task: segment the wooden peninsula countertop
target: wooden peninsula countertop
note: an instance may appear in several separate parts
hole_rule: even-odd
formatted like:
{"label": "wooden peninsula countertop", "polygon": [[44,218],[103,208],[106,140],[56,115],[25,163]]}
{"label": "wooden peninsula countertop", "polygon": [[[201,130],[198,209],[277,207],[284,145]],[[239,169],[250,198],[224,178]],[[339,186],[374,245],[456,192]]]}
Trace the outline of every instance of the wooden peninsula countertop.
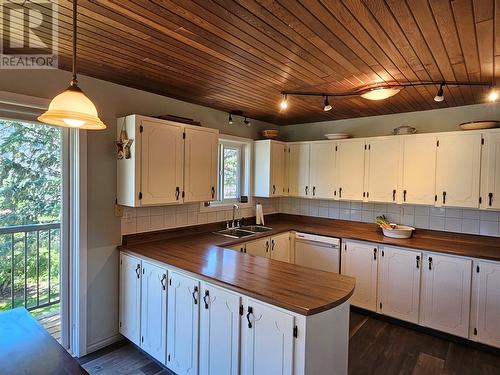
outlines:
{"label": "wooden peninsula countertop", "polygon": [[119,249],[163,263],[169,266],[192,274],[199,278],[271,304],[305,315],[310,315],[325,311],[341,304],[351,297],[356,282],[350,277],[306,268],[296,265],[241,253],[224,247],[230,246],[260,238],[291,230],[346,239],[351,239],[470,257],[500,261],[500,238],[417,229],[411,239],[393,239],[383,236],[375,224],[338,220],[306,217],[295,215],[280,214],[270,216],[265,224],[273,228],[270,231],[239,239],[226,238],[211,232],[220,229],[221,223],[209,224],[195,227],[124,236],[124,243]]}

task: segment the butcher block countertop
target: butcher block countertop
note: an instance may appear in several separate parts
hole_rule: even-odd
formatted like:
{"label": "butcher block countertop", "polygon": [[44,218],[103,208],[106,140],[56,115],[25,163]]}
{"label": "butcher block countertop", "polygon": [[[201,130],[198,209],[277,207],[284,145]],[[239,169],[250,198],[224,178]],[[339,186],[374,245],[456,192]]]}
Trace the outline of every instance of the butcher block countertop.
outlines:
{"label": "butcher block countertop", "polygon": [[211,224],[182,229],[124,236],[121,250],[157,261],[192,274],[199,278],[243,294],[303,315],[312,315],[335,307],[348,300],[354,291],[355,281],[350,277],[306,268],[296,265],[241,253],[224,247],[230,246],[290,230],[341,238],[367,241],[376,243],[500,261],[500,238],[460,234],[426,230],[417,230],[411,239],[393,239],[384,237],[374,224],[280,214],[269,217],[265,224],[272,227],[271,231],[239,239],[234,239],[214,234],[213,231],[220,229],[221,223]]}

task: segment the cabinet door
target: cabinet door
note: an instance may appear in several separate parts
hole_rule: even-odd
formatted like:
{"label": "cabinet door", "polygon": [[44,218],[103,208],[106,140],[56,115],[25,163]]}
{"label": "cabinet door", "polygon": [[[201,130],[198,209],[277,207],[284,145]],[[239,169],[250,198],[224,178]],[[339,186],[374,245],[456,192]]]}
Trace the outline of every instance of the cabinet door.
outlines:
{"label": "cabinet door", "polygon": [[377,247],[371,244],[349,241],[345,241],[344,248],[342,254],[342,274],[348,275],[356,278],[356,287],[352,298],[350,304],[376,312],[377,294],[377,265],[378,251]]}
{"label": "cabinet door", "polygon": [[420,252],[412,251],[394,247],[383,247],[379,250],[381,254],[379,266],[379,281],[378,294],[379,304],[376,310],[380,313],[417,324],[419,320],[420,280],[422,260],[422,256]]}
{"label": "cabinet door", "polygon": [[334,182],[335,173],[335,143],[327,141],[325,142],[312,142],[310,146],[310,165],[309,169],[310,177],[310,192],[313,197],[320,198],[334,199],[335,181]]}
{"label": "cabinet door", "polygon": [[403,137],[403,176],[402,180],[403,196],[403,203],[420,204],[434,205],[435,201],[436,155],[436,137],[432,135],[428,136],[419,136],[407,136]]}
{"label": "cabinet door", "polygon": [[289,180],[290,160],[290,151],[289,146],[285,145],[284,156],[284,162],[283,183],[283,194],[284,196],[288,196],[290,191],[289,184]]}
{"label": "cabinet door", "polygon": [[296,144],[291,144],[289,156],[290,160],[289,179],[290,196],[309,196],[310,191],[309,188],[309,171],[310,147],[308,143],[300,143]]}
{"label": "cabinet door", "polygon": [[471,282],[471,260],[464,258],[434,254],[425,254],[423,268],[423,290],[421,308],[421,324],[435,329],[463,337],[468,337],[469,325],[470,298]]}
{"label": "cabinet door", "polygon": [[363,200],[364,184],[365,139],[354,139],[354,140],[337,141],[337,146],[335,170],[337,175],[336,180],[338,187],[338,195],[339,199],[352,200]]}
{"label": "cabinet door", "polygon": [[217,173],[218,153],[218,134],[212,131],[201,129],[186,128],[185,131],[186,136],[185,141],[185,186],[185,195],[184,202],[196,202],[216,200]]}
{"label": "cabinet door", "polygon": [[482,199],[481,208],[500,210],[500,132],[496,132],[494,133],[487,133],[483,135],[484,139],[483,156],[483,163],[481,167],[482,189]]}
{"label": "cabinet door", "polygon": [[242,374],[249,375],[274,375],[278,374],[289,375],[293,374],[293,335],[294,317],[291,315],[254,299],[249,298],[244,301],[245,310],[244,310],[242,350]]}
{"label": "cabinet door", "polygon": [[149,205],[173,203],[181,203],[181,198],[180,193],[183,189],[184,155],[183,127],[174,124],[160,123],[144,120],[142,120],[141,145],[141,190],[142,194],[141,205]]}
{"label": "cabinet door", "polygon": [[270,248],[270,239],[271,238],[268,237],[250,242],[247,242],[245,247],[246,249],[246,253],[253,255],[264,257],[268,257],[271,255],[269,254]]}
{"label": "cabinet door", "polygon": [[162,363],[166,365],[167,305],[167,270],[145,261],[142,261],[142,269],[141,318],[141,348]]}
{"label": "cabinet door", "polygon": [[472,303],[471,314],[472,312],[471,325],[471,339],[479,342],[497,347],[500,347],[500,326],[499,322],[500,310],[500,262],[478,261],[474,261],[473,274]]}
{"label": "cabinet door", "polygon": [[122,253],[120,254],[120,288],[119,311],[120,315],[119,332],[124,336],[137,345],[140,345],[140,321],[141,283],[141,260],[135,257]]}
{"label": "cabinet door", "polygon": [[480,165],[481,155],[481,134],[475,133],[461,133],[457,134],[448,134],[438,136],[436,180],[437,206],[479,207],[479,200]]}
{"label": "cabinet door", "polygon": [[198,374],[198,368],[199,300],[200,299],[199,288],[199,282],[195,279],[171,271],[169,280],[168,293],[167,334],[167,367],[179,375],[192,374]]}
{"label": "cabinet door", "polygon": [[288,232],[282,234],[271,237],[271,259],[273,259],[286,262],[290,262],[291,260],[290,234]]}
{"label": "cabinet door", "polygon": [[400,137],[392,137],[390,138],[378,138],[370,139],[367,143],[366,163],[365,180],[366,200],[373,202],[394,202],[398,201],[398,187],[401,170],[400,154]]}
{"label": "cabinet door", "polygon": [[201,290],[200,336],[200,374],[207,375],[239,375],[240,331],[240,317],[239,313],[240,303],[240,297],[239,295],[206,283],[202,283]]}
{"label": "cabinet door", "polygon": [[284,144],[276,142],[271,142],[271,196],[279,196],[283,195],[285,186],[284,181],[285,153],[285,148]]}

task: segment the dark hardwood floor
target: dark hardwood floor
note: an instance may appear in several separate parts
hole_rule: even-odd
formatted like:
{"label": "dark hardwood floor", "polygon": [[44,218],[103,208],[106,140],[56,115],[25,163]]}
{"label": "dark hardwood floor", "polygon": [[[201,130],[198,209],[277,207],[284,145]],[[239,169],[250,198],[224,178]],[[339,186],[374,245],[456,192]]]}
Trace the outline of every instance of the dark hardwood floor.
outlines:
{"label": "dark hardwood floor", "polygon": [[[360,312],[351,312],[350,328],[349,375],[390,375],[394,374],[425,375],[443,374],[448,375],[487,375],[500,374],[500,356],[492,353],[404,327],[386,320],[366,315]],[[171,375],[172,373],[167,370],[127,341],[122,341],[111,346],[91,354],[80,359],[81,366],[92,375],[118,375],[133,374],[156,375]]]}

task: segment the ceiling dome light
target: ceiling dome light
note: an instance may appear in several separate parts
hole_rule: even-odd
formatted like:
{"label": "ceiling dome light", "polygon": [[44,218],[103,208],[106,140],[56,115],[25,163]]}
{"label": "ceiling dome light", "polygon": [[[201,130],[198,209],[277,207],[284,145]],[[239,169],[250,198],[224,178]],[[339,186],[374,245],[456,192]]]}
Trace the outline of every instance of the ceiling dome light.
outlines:
{"label": "ceiling dome light", "polygon": [[78,86],[76,71],[76,63],[77,55],[76,51],[77,41],[77,0],[73,0],[73,50],[72,79],[70,85],[66,90],[55,97],[51,102],[47,111],[38,117],[38,120],[44,123],[57,126],[91,130],[99,130],[106,129],[106,125],[100,120],[95,106],[92,102],[83,92]]}
{"label": "ceiling dome light", "polygon": [[332,107],[329,103],[328,96],[324,96],[324,108],[323,108],[325,112],[329,111],[333,108]]}
{"label": "ceiling dome light", "polygon": [[360,96],[366,99],[371,100],[381,100],[386,99],[395,95],[401,91],[401,87],[379,87],[377,88],[373,88],[361,94]]}
{"label": "ceiling dome light", "polygon": [[443,88],[445,84],[443,83],[441,83],[436,95],[434,98],[434,101],[438,102],[442,102],[444,99],[444,92]]}
{"label": "ceiling dome light", "polygon": [[488,100],[491,102],[496,102],[498,100],[499,96],[498,90],[497,92],[493,87],[488,95]]}
{"label": "ceiling dome light", "polygon": [[280,103],[280,106],[281,110],[285,110],[289,107],[288,106],[287,94],[283,94],[282,99]]}

